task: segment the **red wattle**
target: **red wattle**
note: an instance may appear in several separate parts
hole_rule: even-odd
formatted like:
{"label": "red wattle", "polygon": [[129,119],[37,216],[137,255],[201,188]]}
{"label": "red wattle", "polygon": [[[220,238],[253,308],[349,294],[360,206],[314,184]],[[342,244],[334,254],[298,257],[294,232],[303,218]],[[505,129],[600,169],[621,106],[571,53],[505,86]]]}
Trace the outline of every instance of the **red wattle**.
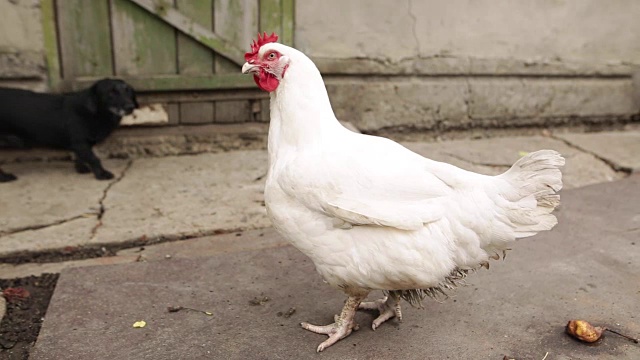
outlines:
{"label": "red wattle", "polygon": [[260,89],[269,92],[275,91],[279,84],[278,79],[273,75],[262,70],[261,70],[260,74],[254,74],[254,80]]}

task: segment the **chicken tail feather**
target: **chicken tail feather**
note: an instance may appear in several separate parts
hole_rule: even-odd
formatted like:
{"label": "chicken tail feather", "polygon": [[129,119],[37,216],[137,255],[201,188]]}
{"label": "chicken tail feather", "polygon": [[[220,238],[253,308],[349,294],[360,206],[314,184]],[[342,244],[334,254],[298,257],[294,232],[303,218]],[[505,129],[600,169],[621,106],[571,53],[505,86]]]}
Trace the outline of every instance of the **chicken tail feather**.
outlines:
{"label": "chicken tail feather", "polygon": [[502,194],[511,204],[506,214],[514,228],[516,238],[529,237],[540,231],[549,230],[557,224],[557,218],[550,213],[560,204],[560,197],[557,193],[562,187],[562,174],[559,168],[565,164],[565,160],[558,152],[551,150],[541,150],[529,154],[521,158],[507,171],[498,177],[512,185]]}

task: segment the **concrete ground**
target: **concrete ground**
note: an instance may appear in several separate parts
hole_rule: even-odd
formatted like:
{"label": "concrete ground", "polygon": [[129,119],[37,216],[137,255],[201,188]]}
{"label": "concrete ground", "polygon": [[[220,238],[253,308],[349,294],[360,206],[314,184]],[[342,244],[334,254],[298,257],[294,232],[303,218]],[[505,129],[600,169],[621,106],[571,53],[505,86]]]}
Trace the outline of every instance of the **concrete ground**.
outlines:
{"label": "concrete ground", "polygon": [[[282,246],[282,240],[271,230],[223,236],[217,247],[225,253],[212,256],[206,249],[215,243],[214,239],[201,239],[191,243],[168,243],[136,252],[149,256],[150,261],[116,265],[68,269],[62,272],[31,359],[240,359],[305,359],[319,356],[332,359],[640,359],[640,345],[609,333],[595,345],[586,345],[568,337],[563,331],[568,319],[584,319],[637,337],[640,333],[640,322],[638,301],[640,278],[638,231],[640,227],[640,176],[635,175],[621,181],[600,184],[563,192],[563,204],[558,214],[559,224],[554,230],[516,243],[505,261],[493,261],[490,270],[481,270],[469,276],[467,286],[457,289],[452,297],[442,302],[425,301],[425,309],[416,309],[404,304],[404,323],[391,320],[374,332],[370,329],[373,313],[359,313],[356,318],[362,328],[318,356],[314,349],[326,337],[301,330],[299,322],[329,323],[342,306],[344,295],[323,283],[308,259],[291,246]],[[234,243],[254,244],[259,250],[233,249]],[[167,307],[189,307],[200,311],[169,312]],[[146,321],[145,328],[133,328],[136,321]]]}
{"label": "concrete ground", "polygon": [[[0,185],[0,278],[11,278],[63,271],[39,341],[36,359],[56,358],[49,349],[76,351],[79,358],[89,359],[87,351],[114,342],[122,345],[123,354],[111,358],[132,358],[126,354],[138,353],[143,358],[170,359],[175,350],[193,354],[191,358],[206,357],[212,352],[231,358],[242,358],[252,346],[262,346],[255,358],[308,358],[322,338],[302,331],[295,326],[299,320],[328,321],[341,305],[342,296],[321,283],[308,262],[270,229],[262,198],[266,162],[264,149],[104,161],[117,178],[109,182],[96,181],[89,175],[75,175],[71,161],[9,162],[1,167],[19,176],[19,181]],[[406,147],[431,158],[484,174],[502,173],[523,153],[545,148],[558,150],[568,159],[564,172],[565,189],[559,229],[536,240],[518,243],[518,253],[471,280],[478,290],[462,289],[455,299],[444,304],[429,303],[428,313],[407,309],[407,325],[389,325],[373,334],[366,328],[356,334],[331,355],[337,358],[360,358],[393,357],[399,343],[405,351],[430,351],[421,358],[494,358],[500,354],[521,358],[542,358],[547,351],[565,355],[551,358],[638,358],[637,349],[610,336],[598,347],[585,347],[561,337],[562,327],[569,318],[581,317],[638,334],[637,305],[628,299],[638,298],[638,246],[629,246],[638,229],[638,177],[628,175],[640,170],[640,130],[616,132],[543,134],[485,139],[403,143]],[[215,311],[215,317],[193,312],[164,313],[171,304]],[[131,325],[139,317],[147,318],[148,328],[129,334]],[[248,299],[263,296],[271,298],[264,306],[246,307]],[[276,315],[292,307],[298,309],[289,319]],[[361,324],[370,324],[371,316],[361,315]],[[104,334],[101,346],[91,334]],[[167,358],[153,351],[167,348]],[[468,357],[459,354],[483,354]]]}
{"label": "concrete ground", "polygon": [[[77,175],[69,161],[7,163],[2,168],[19,176],[19,181],[1,184],[0,211],[0,262],[0,273],[4,276],[14,276],[14,267],[6,264],[17,257],[29,258],[30,254],[63,253],[74,259],[73,253],[102,248],[108,251],[144,244],[268,227],[269,223],[265,213],[262,192],[267,163],[265,150],[246,150],[220,153],[144,158],[129,160],[105,160],[105,166],[116,174],[116,179],[106,182],[94,180],[91,175]],[[466,169],[487,174],[496,174],[506,170],[523,153],[545,148],[559,150],[567,159],[564,175],[565,189],[621,179],[629,172],[640,168],[640,131],[585,134],[565,134],[435,142],[408,142],[403,144],[419,153],[436,160],[445,161]]]}

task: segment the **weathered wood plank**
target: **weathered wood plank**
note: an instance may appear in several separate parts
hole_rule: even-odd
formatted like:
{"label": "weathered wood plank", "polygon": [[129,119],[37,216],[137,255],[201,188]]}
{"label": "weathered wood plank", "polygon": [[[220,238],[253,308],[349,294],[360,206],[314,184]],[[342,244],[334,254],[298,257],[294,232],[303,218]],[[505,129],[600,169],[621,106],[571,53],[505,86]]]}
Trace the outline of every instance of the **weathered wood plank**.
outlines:
{"label": "weathered wood plank", "polygon": [[235,123],[251,121],[252,117],[250,104],[248,100],[242,100],[238,101],[219,101],[215,103],[215,123]]}
{"label": "weathered wood plank", "polygon": [[[213,71],[213,61],[212,50],[194,40],[190,37],[182,33],[178,33],[178,69],[180,74],[201,74],[210,75]],[[200,25],[208,29],[213,29],[213,0],[202,0],[198,1],[186,0],[176,0],[176,6],[178,10]]]}
{"label": "weathered wood plank", "polygon": [[[257,34],[258,20],[258,2],[255,0],[215,0],[214,5],[214,16],[215,32],[226,39],[232,44],[245,51],[248,50],[253,38]],[[216,73],[231,73],[240,71],[240,64],[236,64],[217,55],[215,62]]]}
{"label": "weathered wood plank", "polygon": [[[197,42],[193,39],[184,34],[178,33],[178,69],[180,74],[201,75],[211,75],[214,67],[212,50]],[[207,0],[193,1],[191,0],[176,0],[177,9],[200,25],[208,29],[213,29],[213,0]],[[201,102],[184,103],[180,104],[180,122],[189,124],[200,123],[209,123],[213,121],[214,117],[214,104],[210,102],[200,101]]]}
{"label": "weathered wood plank", "polygon": [[[240,74],[220,74],[222,75],[202,76],[174,75],[134,76],[118,76],[130,84],[138,91],[188,90],[239,89],[255,89],[256,86],[251,76]],[[69,90],[76,90],[88,87],[101,77],[83,77],[74,79],[71,83]]]}
{"label": "weathered wood plank", "polygon": [[281,11],[282,5],[281,0],[260,0],[259,3],[259,32],[266,32],[270,35],[273,31],[280,36],[282,31]]}
{"label": "weathered wood plank", "polygon": [[176,49],[175,32],[172,27],[155,17],[150,15],[145,11],[128,0],[112,0],[111,5],[115,67],[117,75],[160,74],[176,74]]}
{"label": "weathered wood plank", "polygon": [[66,0],[56,2],[57,6],[59,36],[61,47],[62,74],[64,78],[71,78],[77,76],[108,76],[112,74],[113,68],[110,34],[108,2],[103,1]]}
{"label": "weathered wood plank", "polygon": [[179,11],[175,9],[168,3],[158,0],[128,0],[149,12],[170,25],[220,54],[240,65],[244,63],[243,51],[228,41],[202,26],[196,23]]}
{"label": "weathered wood plank", "polygon": [[48,77],[48,86],[50,91],[60,91],[61,73],[60,60],[59,56],[56,23],[55,9],[54,0],[42,0],[41,3],[42,18],[43,34],[43,39]]}
{"label": "weathered wood plank", "polygon": [[254,89],[241,89],[219,90],[202,90],[197,92],[191,91],[172,91],[148,93],[144,92],[138,95],[138,101],[146,103],[165,103],[176,102],[185,103],[205,101],[232,100],[250,100],[257,101],[266,100],[268,108],[269,94],[256,88]]}
{"label": "weathered wood plank", "polygon": [[295,4],[295,0],[282,0],[281,15],[281,36],[279,40],[281,43],[292,46],[294,45],[294,34]]}
{"label": "weathered wood plank", "polygon": [[216,107],[215,107],[213,102],[200,102],[196,103],[180,103],[180,124],[205,124],[212,123],[216,114],[215,111]]}
{"label": "weathered wood plank", "polygon": [[[227,39],[233,44],[241,48],[243,47],[248,49],[253,37],[257,34],[258,14],[258,3],[254,0],[215,0],[214,7],[214,16],[215,32]],[[247,99],[246,101],[222,101],[216,102],[215,113],[215,123],[221,123],[245,122],[251,120],[251,108],[250,103]],[[240,66],[218,56],[215,61],[215,69],[217,74],[230,73],[240,73]]]}

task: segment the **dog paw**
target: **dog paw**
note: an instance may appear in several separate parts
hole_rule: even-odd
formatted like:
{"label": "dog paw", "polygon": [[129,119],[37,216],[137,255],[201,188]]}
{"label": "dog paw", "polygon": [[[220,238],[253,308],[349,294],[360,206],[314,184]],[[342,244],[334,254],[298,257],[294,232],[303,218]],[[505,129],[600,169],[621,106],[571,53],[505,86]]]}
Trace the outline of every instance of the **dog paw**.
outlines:
{"label": "dog paw", "polygon": [[109,180],[114,178],[114,175],[110,172],[106,170],[102,170],[102,171],[95,173],[95,178],[99,180]]}
{"label": "dog paw", "polygon": [[12,174],[6,173],[0,171],[0,182],[8,182],[16,180],[17,178],[16,176]]}
{"label": "dog paw", "polygon": [[82,163],[75,163],[75,169],[77,173],[81,174],[85,174],[91,172],[91,170],[86,164]]}

